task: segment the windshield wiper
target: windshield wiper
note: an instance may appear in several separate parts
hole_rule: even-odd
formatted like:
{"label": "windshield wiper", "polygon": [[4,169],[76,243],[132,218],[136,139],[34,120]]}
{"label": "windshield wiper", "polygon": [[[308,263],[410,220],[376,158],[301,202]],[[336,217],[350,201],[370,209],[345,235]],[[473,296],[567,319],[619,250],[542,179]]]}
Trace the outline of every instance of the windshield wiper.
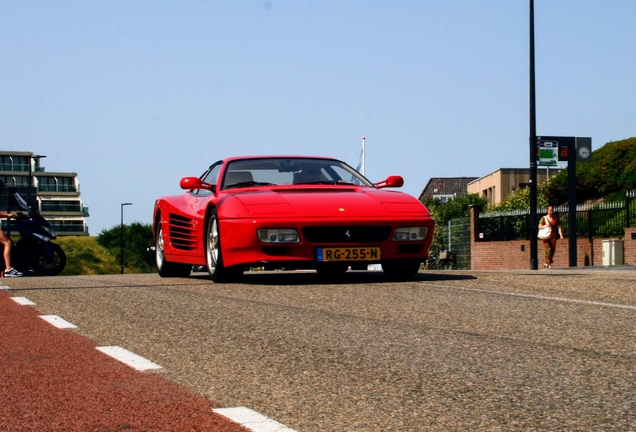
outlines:
{"label": "windshield wiper", "polygon": [[248,181],[246,182],[241,182],[230,185],[225,188],[227,189],[254,186],[276,186],[276,184],[265,182]]}
{"label": "windshield wiper", "polygon": [[313,182],[309,182],[293,183],[296,185],[312,185],[323,184],[334,185],[337,183],[333,181],[315,181]]}

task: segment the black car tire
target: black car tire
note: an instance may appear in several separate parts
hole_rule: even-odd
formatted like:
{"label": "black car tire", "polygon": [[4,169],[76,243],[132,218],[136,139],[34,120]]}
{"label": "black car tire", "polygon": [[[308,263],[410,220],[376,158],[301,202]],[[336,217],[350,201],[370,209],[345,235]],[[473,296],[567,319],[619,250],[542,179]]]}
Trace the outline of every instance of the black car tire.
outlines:
{"label": "black car tire", "polygon": [[210,213],[206,227],[204,242],[205,240],[206,265],[210,279],[217,283],[234,281],[240,278],[243,274],[243,268],[239,267],[224,267],[221,245],[221,239],[217,212],[214,208]]}
{"label": "black car tire", "polygon": [[419,260],[408,260],[387,260],[382,262],[382,268],[384,272],[389,278],[398,279],[411,279],[419,272],[421,263]]}

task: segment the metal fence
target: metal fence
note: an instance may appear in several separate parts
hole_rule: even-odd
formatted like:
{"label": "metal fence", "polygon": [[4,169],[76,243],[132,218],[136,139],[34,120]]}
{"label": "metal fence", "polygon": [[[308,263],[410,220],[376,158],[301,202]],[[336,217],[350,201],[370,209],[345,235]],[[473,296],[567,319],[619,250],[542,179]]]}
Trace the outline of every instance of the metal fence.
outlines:
{"label": "metal fence", "polygon": [[470,269],[471,263],[471,250],[470,245],[471,239],[470,222],[470,218],[461,218],[449,221],[447,224],[436,224],[435,242],[431,247],[429,254],[439,258],[442,251],[447,250],[456,253],[456,262],[453,268],[458,269]]}
{"label": "metal fence", "polygon": [[[597,204],[583,204],[577,205],[576,214],[576,232],[578,238],[600,238],[623,237],[625,227],[636,226],[636,191],[628,191],[624,201],[608,202]],[[475,235],[475,241],[497,241],[523,239],[529,239],[529,210],[516,210],[512,211],[489,213],[480,213],[476,222],[477,228]],[[554,207],[554,211],[559,219],[564,235],[569,232],[569,206]],[[543,215],[547,213],[547,208],[538,208],[537,215]],[[538,224],[540,216],[536,216]]]}

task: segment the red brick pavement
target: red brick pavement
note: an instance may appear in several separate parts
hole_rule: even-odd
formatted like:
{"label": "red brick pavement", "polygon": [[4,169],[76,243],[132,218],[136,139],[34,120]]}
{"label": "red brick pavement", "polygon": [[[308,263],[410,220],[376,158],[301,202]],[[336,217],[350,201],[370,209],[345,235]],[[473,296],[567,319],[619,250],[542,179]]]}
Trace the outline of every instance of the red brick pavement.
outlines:
{"label": "red brick pavement", "polygon": [[239,432],[248,430],[211,411],[219,406],[153,372],[140,372],[98,351],[94,343],[71,330],[61,330],[41,319],[35,308],[20,305],[12,300],[8,292],[0,290],[0,431],[200,431]]}

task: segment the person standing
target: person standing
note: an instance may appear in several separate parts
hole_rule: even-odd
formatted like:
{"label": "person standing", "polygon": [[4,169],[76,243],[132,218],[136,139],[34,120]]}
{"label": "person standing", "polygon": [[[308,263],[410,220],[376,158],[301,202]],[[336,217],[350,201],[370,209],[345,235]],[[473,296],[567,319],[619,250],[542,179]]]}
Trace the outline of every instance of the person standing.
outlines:
{"label": "person standing", "polygon": [[549,205],[547,209],[547,214],[541,218],[538,229],[543,229],[550,225],[551,233],[549,238],[543,240],[545,251],[545,259],[544,268],[552,268],[553,259],[557,243],[557,235],[562,239],[564,238],[558,218],[554,212],[553,206]]}
{"label": "person standing", "polygon": [[[3,276],[8,277],[20,277],[24,275],[12,267],[11,262],[11,255],[12,243],[10,238],[0,228],[0,243],[3,247],[3,255],[5,266]],[[8,218],[17,219],[17,214],[13,213],[9,213],[0,211],[0,218]]]}

